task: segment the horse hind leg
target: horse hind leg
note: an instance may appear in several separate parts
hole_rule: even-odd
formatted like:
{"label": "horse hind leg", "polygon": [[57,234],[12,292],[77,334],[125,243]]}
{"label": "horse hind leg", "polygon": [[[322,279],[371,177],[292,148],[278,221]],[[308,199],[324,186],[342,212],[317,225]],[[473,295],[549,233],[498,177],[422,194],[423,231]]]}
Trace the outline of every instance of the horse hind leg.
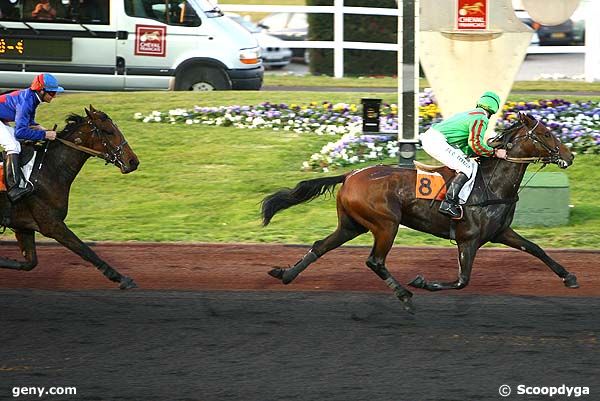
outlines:
{"label": "horse hind leg", "polygon": [[356,237],[368,231],[343,212],[341,212],[337,229],[331,234],[324,239],[315,242],[307,254],[304,255],[294,266],[287,268],[273,268],[268,274],[280,280],[285,284],[289,284],[303,271],[311,264],[319,258],[329,251],[338,247]]}
{"label": "horse hind leg", "polygon": [[5,258],[0,258],[0,268],[5,268],[19,270],[29,271],[36,267],[38,262],[36,251],[35,238],[35,232],[31,230],[15,230],[15,235],[22,254],[26,261],[18,261]]}
{"label": "horse hind leg", "polygon": [[372,230],[375,240],[371,253],[365,264],[391,288],[396,296],[403,304],[405,310],[411,314],[415,314],[415,308],[412,302],[412,293],[401,285],[391,274],[388,270],[385,264],[386,257],[391,249],[398,230],[398,224],[392,222]]}

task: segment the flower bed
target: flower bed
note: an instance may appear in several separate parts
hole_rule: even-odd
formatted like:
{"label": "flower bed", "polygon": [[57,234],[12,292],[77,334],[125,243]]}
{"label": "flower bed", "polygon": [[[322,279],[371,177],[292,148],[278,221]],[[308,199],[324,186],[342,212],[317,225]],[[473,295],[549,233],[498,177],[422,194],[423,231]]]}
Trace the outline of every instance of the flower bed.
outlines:
{"label": "flower bed", "polygon": [[[397,155],[398,145],[396,140],[397,124],[397,105],[383,104],[381,110],[380,129],[383,135],[362,135],[362,118],[357,105],[340,103],[334,104],[328,102],[299,105],[274,104],[266,102],[255,106],[234,106],[206,107],[196,106],[191,110],[177,109],[166,112],[155,111],[145,116],[141,113],[136,113],[133,117],[146,123],[197,124],[253,129],[257,128],[335,136],[340,138],[329,143],[302,164],[302,169],[327,171],[339,167],[343,167],[362,162],[380,160]],[[519,111],[525,111],[539,119],[554,132],[560,136],[562,141],[569,144],[575,152],[600,154],[600,104],[596,102],[579,102],[573,103],[559,99],[530,102],[507,102],[503,108],[501,117],[498,122],[497,129],[501,129],[511,124]],[[431,89],[426,89],[420,96],[419,119],[419,131],[424,132],[434,123],[441,121],[442,117]]]}

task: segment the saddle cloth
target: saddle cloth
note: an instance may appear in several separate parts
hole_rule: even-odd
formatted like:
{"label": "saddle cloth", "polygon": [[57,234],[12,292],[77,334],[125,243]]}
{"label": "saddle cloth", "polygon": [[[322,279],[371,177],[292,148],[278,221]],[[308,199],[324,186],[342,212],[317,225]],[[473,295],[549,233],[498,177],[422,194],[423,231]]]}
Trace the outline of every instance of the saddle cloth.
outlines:
{"label": "saddle cloth", "polygon": [[[446,183],[440,173],[424,171],[417,169],[415,190],[417,198],[424,199],[428,199],[443,200],[446,193]],[[476,176],[478,169],[478,164],[475,163],[473,174],[461,190],[459,194],[459,204],[466,204],[474,186]]]}

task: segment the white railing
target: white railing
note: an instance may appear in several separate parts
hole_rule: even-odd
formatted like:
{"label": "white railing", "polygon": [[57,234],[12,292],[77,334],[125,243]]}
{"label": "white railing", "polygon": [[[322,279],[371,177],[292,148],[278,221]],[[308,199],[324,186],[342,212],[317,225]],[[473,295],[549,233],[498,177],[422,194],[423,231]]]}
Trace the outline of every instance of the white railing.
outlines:
{"label": "white railing", "polygon": [[[342,0],[334,0],[334,6],[296,6],[221,4],[219,6],[223,11],[260,12],[267,13],[280,12],[323,13],[329,13],[334,14],[334,41],[286,41],[287,46],[291,48],[317,48],[334,50],[334,76],[340,79],[344,74],[343,68],[344,60],[343,55],[345,49],[375,50],[386,51],[399,51],[399,44],[395,43],[359,42],[347,42],[343,40],[344,25],[343,20],[343,14],[350,14],[394,16],[400,17],[399,8],[345,7]],[[532,54],[561,53],[585,53],[590,52],[586,46],[529,46],[527,53]]]}
{"label": "white railing", "polygon": [[286,41],[287,46],[293,48],[322,48],[334,50],[334,76],[340,79],[344,74],[343,68],[344,62],[344,49],[376,50],[387,51],[398,51],[398,43],[358,42],[347,42],[343,40],[344,25],[343,20],[344,14],[376,15],[391,16],[399,17],[399,9],[393,8],[347,7],[343,5],[343,0],[334,0],[334,6],[290,6],[256,5],[222,4],[218,5],[223,11],[250,12],[262,12],[266,13],[279,12],[324,13],[329,13],[334,15],[334,37],[333,41]]}

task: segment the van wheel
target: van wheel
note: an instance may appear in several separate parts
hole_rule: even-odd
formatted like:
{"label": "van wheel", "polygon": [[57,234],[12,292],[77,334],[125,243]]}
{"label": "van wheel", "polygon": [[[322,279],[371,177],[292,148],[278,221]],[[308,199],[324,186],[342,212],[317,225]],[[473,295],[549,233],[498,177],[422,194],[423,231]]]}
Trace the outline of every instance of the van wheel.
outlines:
{"label": "van wheel", "polygon": [[231,83],[225,74],[221,69],[209,67],[195,67],[186,71],[179,77],[176,80],[175,90],[184,91],[201,91],[224,90],[231,90]]}

